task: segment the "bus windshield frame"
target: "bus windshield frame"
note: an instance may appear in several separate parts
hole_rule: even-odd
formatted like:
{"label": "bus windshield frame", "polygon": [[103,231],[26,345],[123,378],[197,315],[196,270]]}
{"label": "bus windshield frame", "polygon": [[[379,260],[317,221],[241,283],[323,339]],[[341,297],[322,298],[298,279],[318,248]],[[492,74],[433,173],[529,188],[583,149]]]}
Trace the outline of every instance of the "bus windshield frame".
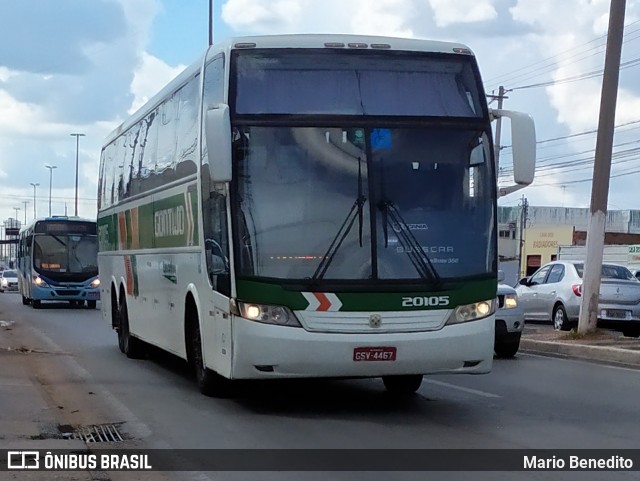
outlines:
{"label": "bus windshield frame", "polygon": [[[442,281],[495,278],[497,270],[497,242],[494,230],[496,197],[495,168],[488,112],[477,67],[473,56],[410,52],[365,52],[295,49],[275,51],[267,50],[232,52],[230,102],[232,108],[234,179],[231,186],[231,209],[237,279],[260,280],[314,288],[355,289],[423,287],[438,288]],[[387,60],[397,85],[406,80],[422,93],[426,91],[424,72],[441,69],[453,73],[445,85],[456,86],[456,93],[449,93],[440,78],[436,90],[423,98],[404,94],[411,91],[408,84],[396,95],[381,94],[379,103],[372,94],[384,84]],[[455,226],[472,225],[468,235],[477,234],[479,241],[463,253],[467,240],[436,232],[448,229],[455,234]],[[343,89],[355,77],[357,89],[343,98],[344,104],[325,102],[332,92]],[[285,71],[300,81],[285,82],[289,94],[280,106],[274,99],[284,98],[275,94]],[[284,245],[297,236],[314,248],[277,249],[278,235]],[[403,74],[403,61],[415,70],[416,59],[429,64],[411,78]],[[329,61],[337,62],[338,80],[330,83]],[[331,85],[325,88],[311,82],[318,71]],[[415,215],[405,208],[412,194],[419,204]],[[264,266],[277,262],[298,265],[275,270]],[[295,102],[309,94],[312,87],[318,87],[313,101]],[[319,214],[319,205],[339,198],[339,202]],[[370,73],[368,86],[353,64]],[[475,193],[469,196],[471,171],[475,176]],[[257,246],[256,238],[271,235],[270,241]],[[448,106],[457,96],[458,106],[452,110]],[[295,59],[301,59],[303,68],[296,69]],[[290,210],[305,209],[299,216]],[[278,62],[285,64],[284,71],[278,69]],[[258,69],[266,64],[266,74]],[[276,211],[278,220],[268,213]],[[265,223],[267,214],[274,219]],[[468,91],[460,92],[462,83]]]}

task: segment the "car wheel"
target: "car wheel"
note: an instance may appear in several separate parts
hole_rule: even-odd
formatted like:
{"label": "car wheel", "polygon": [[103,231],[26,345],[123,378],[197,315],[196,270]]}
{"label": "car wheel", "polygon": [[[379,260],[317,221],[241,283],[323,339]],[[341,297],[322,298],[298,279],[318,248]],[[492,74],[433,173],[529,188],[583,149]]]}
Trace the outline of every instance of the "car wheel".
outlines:
{"label": "car wheel", "polygon": [[520,335],[516,340],[511,340],[500,342],[496,342],[494,346],[496,357],[504,359],[509,358],[513,358],[519,349],[520,341]]}
{"label": "car wheel", "polygon": [[559,305],[554,309],[553,316],[553,325],[555,330],[565,331],[569,331],[570,327],[565,308],[561,305]]}
{"label": "car wheel", "polygon": [[382,379],[385,387],[389,393],[401,396],[407,396],[415,393],[419,388],[423,379],[423,375],[398,375],[396,376],[383,376]]}
{"label": "car wheel", "polygon": [[95,309],[97,304],[97,301],[93,300],[88,300],[87,303],[87,308],[90,309]]}
{"label": "car wheel", "polygon": [[41,307],[41,301],[39,300],[32,300],[32,307],[35,309],[40,309]]}

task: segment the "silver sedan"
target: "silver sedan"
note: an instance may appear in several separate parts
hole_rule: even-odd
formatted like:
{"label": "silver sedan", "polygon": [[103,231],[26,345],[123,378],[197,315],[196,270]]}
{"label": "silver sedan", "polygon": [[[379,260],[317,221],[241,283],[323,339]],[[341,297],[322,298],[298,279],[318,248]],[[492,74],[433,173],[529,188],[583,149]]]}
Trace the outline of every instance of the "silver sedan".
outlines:
{"label": "silver sedan", "polygon": [[[556,330],[570,330],[578,321],[582,292],[582,279],[585,263],[579,262],[555,261],[543,266],[531,276],[521,280],[516,289],[519,301],[525,311],[525,320],[552,321]],[[640,283],[626,267],[613,264],[603,264],[599,297],[598,318],[599,324],[620,329],[626,337],[640,337]]]}

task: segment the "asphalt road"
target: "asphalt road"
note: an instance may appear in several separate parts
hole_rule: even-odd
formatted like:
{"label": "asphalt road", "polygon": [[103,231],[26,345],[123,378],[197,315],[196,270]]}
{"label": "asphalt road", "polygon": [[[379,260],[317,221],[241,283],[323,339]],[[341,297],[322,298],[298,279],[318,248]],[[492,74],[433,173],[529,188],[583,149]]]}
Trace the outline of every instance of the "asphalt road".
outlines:
{"label": "asphalt road", "polygon": [[[210,399],[199,394],[183,362],[156,352],[147,360],[129,360],[119,352],[115,333],[103,322],[99,310],[71,308],[65,304],[48,304],[40,311],[22,305],[18,294],[0,294],[0,309],[5,320],[11,320],[33,333],[38,350],[62,355],[52,357],[49,394],[64,409],[82,403],[71,418],[86,424],[106,422],[120,423],[132,446],[157,448],[479,448],[557,449],[590,448],[626,449],[640,446],[637,418],[640,395],[640,371],[606,365],[520,353],[513,360],[495,360],[493,373],[481,376],[435,376],[426,378],[418,395],[401,401],[388,396],[379,380],[277,382],[244,384],[236,399]],[[248,480],[291,479],[385,479],[502,479],[561,480],[638,479],[637,473],[534,472],[500,473],[225,473],[204,474],[200,479]]]}

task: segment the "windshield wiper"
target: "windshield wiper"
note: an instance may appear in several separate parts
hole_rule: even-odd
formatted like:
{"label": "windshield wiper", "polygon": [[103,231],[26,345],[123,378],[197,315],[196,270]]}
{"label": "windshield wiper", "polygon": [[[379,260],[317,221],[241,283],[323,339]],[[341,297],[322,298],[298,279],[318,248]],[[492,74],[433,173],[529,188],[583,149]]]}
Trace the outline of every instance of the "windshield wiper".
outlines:
{"label": "windshield wiper", "polygon": [[428,256],[414,235],[396,207],[389,199],[384,198],[378,204],[378,208],[382,211],[383,217],[383,228],[385,247],[388,247],[388,225],[390,219],[398,240],[411,262],[422,279],[433,282],[437,285],[441,284],[441,279]]}
{"label": "windshield wiper", "polygon": [[52,234],[49,234],[50,238],[51,237],[62,245],[66,247],[67,247],[67,244],[57,236]]}
{"label": "windshield wiper", "polygon": [[358,158],[358,195],[354,203],[340,228],[335,236],[313,275],[311,280],[316,281],[322,279],[326,273],[336,254],[345,239],[351,230],[357,216],[359,223],[359,245],[363,248],[363,207],[366,202],[366,198],[363,193],[362,176],[361,164],[363,159]]}

